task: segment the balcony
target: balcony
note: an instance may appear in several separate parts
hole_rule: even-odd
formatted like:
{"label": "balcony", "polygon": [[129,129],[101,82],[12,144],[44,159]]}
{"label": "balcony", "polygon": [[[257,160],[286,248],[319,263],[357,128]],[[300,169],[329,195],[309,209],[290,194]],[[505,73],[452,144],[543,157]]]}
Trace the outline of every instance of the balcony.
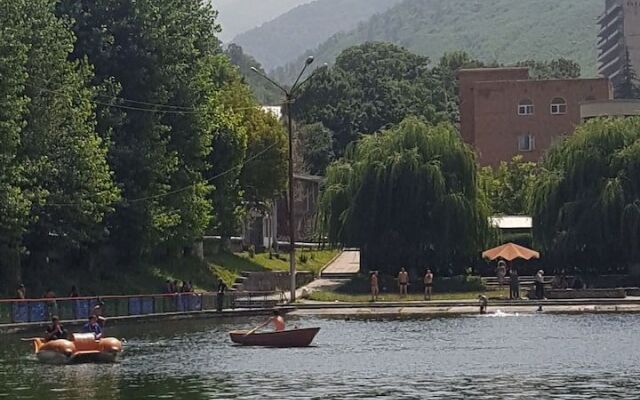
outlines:
{"label": "balcony", "polygon": [[598,69],[599,73],[611,79],[615,74],[619,72],[623,65],[622,59],[619,55],[609,62],[605,64],[600,64]]}
{"label": "balcony", "polygon": [[619,29],[615,31],[608,37],[600,37],[597,43],[597,47],[600,51],[601,50],[606,47],[611,46],[611,43],[619,41],[622,37],[622,31]]}
{"label": "balcony", "polygon": [[624,47],[622,42],[623,41],[619,40],[611,43],[610,47],[601,49],[598,58],[598,62],[602,65],[606,65],[616,57],[619,57],[624,54]]}
{"label": "balcony", "polygon": [[598,18],[597,23],[602,26],[608,24],[611,20],[613,18],[617,15],[618,15],[622,12],[622,8],[620,4],[616,4],[610,8],[603,14]]}
{"label": "balcony", "polygon": [[623,26],[623,17],[622,13],[619,13],[607,24],[601,27],[598,37],[608,37],[613,34],[615,30],[622,30]]}

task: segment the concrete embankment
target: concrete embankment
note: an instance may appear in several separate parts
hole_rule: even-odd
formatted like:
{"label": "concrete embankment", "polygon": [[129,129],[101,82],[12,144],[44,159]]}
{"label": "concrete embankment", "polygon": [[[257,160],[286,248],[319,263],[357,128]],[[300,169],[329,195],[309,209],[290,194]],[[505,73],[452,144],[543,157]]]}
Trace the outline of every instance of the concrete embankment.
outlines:
{"label": "concrete embankment", "polygon": [[[313,303],[297,304],[296,309],[288,315],[297,316],[352,317],[365,317],[442,316],[450,316],[479,314],[479,305],[477,301],[441,301],[439,302],[400,302],[378,303]],[[489,303],[487,313],[492,314],[499,312],[511,314],[527,314],[540,313],[539,308],[542,307],[542,312],[560,314],[595,313],[640,313],[640,298],[628,298],[626,299],[599,299],[577,300],[515,301],[498,301]]]}
{"label": "concrete embankment", "polygon": [[[153,322],[174,321],[189,319],[207,319],[230,318],[248,317],[268,315],[272,313],[273,308],[254,308],[250,309],[245,309],[225,310],[221,312],[213,311],[179,312],[129,316],[111,317],[106,318],[108,326],[124,326],[132,324],[137,324]],[[50,322],[35,322],[31,323],[26,323],[4,324],[0,325],[0,334],[13,334],[17,333],[28,334],[32,333],[37,334],[41,334]],[[68,329],[75,330],[81,328],[86,322],[85,318],[81,320],[71,320],[63,321],[64,326]],[[290,312],[295,309],[292,307],[280,307],[279,309],[286,313]]]}

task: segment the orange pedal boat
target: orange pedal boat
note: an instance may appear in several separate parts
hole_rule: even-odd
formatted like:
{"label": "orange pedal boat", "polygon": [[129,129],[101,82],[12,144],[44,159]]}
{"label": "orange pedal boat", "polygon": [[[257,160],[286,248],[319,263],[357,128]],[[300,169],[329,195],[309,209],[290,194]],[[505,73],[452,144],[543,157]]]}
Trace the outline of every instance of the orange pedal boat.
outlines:
{"label": "orange pedal boat", "polygon": [[48,341],[38,338],[33,340],[35,349],[35,353],[39,361],[45,363],[57,364],[80,363],[89,362],[108,363],[115,362],[118,356],[122,351],[122,345],[121,341],[115,338],[105,338],[96,340],[92,333],[84,333],[80,334],[72,334],[72,340],[63,339]]}
{"label": "orange pedal boat", "polygon": [[230,332],[231,341],[235,343],[246,346],[253,346],[276,347],[284,348],[291,347],[306,347],[310,345],[321,328],[306,328],[272,332],[247,334],[249,331],[234,331]]}

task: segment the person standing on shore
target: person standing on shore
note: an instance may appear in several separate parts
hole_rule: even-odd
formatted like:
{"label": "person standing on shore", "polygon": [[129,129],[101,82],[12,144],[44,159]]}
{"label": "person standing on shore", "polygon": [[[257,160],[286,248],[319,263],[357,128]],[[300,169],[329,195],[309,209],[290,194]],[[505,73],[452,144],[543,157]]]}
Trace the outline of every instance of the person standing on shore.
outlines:
{"label": "person standing on shore", "polygon": [[223,310],[224,302],[225,291],[227,290],[227,286],[222,279],[218,279],[217,298],[217,311],[220,312]]}
{"label": "person standing on shore", "polygon": [[510,299],[513,300],[517,300],[520,298],[519,285],[519,276],[516,268],[515,267],[511,267],[510,272]]}
{"label": "person standing on shore", "polygon": [[544,299],[544,272],[543,270],[539,270],[536,275],[535,278],[535,286],[536,298],[540,300]]}
{"label": "person standing on shore", "polygon": [[506,270],[506,263],[504,260],[500,260],[497,265],[496,274],[499,286],[500,293],[501,291],[502,293],[503,286],[505,282]]}
{"label": "person standing on shore", "polygon": [[407,288],[409,284],[409,279],[408,274],[404,267],[402,267],[398,275],[398,279],[400,292],[400,296],[403,297],[407,295]]}
{"label": "person standing on shore", "polygon": [[433,278],[433,274],[431,270],[427,268],[426,273],[424,278],[425,292],[424,299],[430,301],[432,296]]}
{"label": "person standing on shore", "polygon": [[20,284],[17,289],[16,294],[17,299],[26,299],[26,289],[24,284]]}
{"label": "person standing on shore", "polygon": [[377,271],[373,271],[370,275],[371,298],[372,303],[373,302],[377,301],[377,300],[379,293],[379,288],[378,275]]}

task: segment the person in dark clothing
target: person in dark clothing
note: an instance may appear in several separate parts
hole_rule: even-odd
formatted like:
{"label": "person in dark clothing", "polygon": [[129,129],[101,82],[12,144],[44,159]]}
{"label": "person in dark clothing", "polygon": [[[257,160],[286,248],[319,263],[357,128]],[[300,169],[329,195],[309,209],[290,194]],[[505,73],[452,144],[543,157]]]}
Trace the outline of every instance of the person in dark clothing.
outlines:
{"label": "person in dark clothing", "polygon": [[93,333],[96,340],[97,340],[101,339],[102,335],[102,329],[99,323],[98,322],[98,317],[95,315],[91,315],[89,318],[89,322],[83,326],[83,332],[86,333]]}
{"label": "person in dark clothing", "polygon": [[227,285],[223,282],[222,278],[218,280],[217,301],[217,312],[221,312],[223,308],[224,302],[225,291],[227,290]]}
{"label": "person in dark clothing", "polygon": [[188,293],[189,291],[189,289],[187,281],[182,281],[182,285],[180,289],[180,292],[183,293]]}
{"label": "person in dark clothing", "polygon": [[165,287],[164,292],[167,294],[172,294],[175,292],[173,286],[173,284],[171,280],[167,279],[165,283]]}
{"label": "person in dark clothing", "polygon": [[71,298],[80,297],[79,291],[75,285],[72,285],[71,289],[68,296],[69,297]]}
{"label": "person in dark clothing", "polygon": [[51,318],[52,324],[46,328],[45,337],[46,341],[65,339],[68,339],[68,334],[61,324],[59,319],[56,315]]}
{"label": "person in dark clothing", "polygon": [[544,270],[539,270],[534,279],[536,298],[540,300],[542,300],[545,298],[544,293]]}
{"label": "person in dark clothing", "polygon": [[173,293],[178,293],[179,291],[179,282],[178,280],[174,280],[173,283]]}
{"label": "person in dark clothing", "polygon": [[519,282],[519,276],[516,268],[512,267],[510,271],[510,299],[515,299],[516,300],[520,299]]}

